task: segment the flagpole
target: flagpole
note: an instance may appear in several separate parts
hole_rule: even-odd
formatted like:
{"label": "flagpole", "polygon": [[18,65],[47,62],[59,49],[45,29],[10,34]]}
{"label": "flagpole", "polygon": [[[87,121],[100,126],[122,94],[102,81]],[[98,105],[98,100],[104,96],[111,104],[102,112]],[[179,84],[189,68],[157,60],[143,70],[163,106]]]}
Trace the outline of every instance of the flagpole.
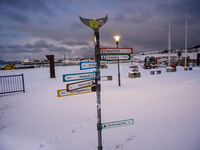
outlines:
{"label": "flagpole", "polygon": [[170,58],[171,44],[171,35],[170,31],[171,33],[170,28],[170,19],[169,21],[169,26],[168,39],[168,65],[170,68]]}
{"label": "flagpole", "polygon": [[[187,17],[186,17],[186,28],[185,28],[185,50],[187,50]],[[187,60],[186,60],[187,58],[186,58],[186,54],[185,54],[185,68],[186,68],[186,63],[187,63]],[[185,52],[186,53],[186,52]]]}

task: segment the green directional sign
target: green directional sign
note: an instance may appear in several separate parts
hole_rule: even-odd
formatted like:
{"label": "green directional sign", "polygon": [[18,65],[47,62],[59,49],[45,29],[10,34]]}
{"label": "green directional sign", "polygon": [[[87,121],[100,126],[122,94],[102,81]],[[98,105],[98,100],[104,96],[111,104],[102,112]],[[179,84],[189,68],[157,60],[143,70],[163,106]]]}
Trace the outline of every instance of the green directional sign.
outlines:
{"label": "green directional sign", "polygon": [[106,129],[118,127],[130,125],[134,124],[134,119],[129,119],[125,120],[117,121],[114,122],[102,123],[102,129]]}
{"label": "green directional sign", "polygon": [[103,54],[101,55],[100,56],[100,61],[110,61],[125,60],[130,60],[131,56],[130,58],[130,54]]}

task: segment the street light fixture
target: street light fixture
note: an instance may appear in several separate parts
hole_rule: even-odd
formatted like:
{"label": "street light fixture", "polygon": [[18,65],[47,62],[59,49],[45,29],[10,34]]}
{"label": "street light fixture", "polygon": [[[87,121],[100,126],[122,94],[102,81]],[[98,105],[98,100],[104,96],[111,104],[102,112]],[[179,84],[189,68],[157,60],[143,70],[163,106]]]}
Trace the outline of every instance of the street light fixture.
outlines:
{"label": "street light fixture", "polygon": [[[118,61],[118,85],[121,86],[120,76],[120,72],[119,59]],[[121,36],[117,35],[113,37],[115,40],[117,47],[118,49],[119,41],[119,40]]]}
{"label": "street light fixture", "polygon": [[117,35],[112,38],[114,38],[117,45],[117,49],[118,48],[119,42],[119,40],[121,36]]}

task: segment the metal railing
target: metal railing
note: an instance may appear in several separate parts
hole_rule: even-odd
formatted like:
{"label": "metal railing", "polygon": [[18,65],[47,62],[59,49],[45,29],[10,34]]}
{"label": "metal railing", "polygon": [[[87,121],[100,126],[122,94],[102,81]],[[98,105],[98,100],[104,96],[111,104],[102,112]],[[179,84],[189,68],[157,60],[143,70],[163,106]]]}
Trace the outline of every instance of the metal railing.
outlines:
{"label": "metal railing", "polygon": [[24,78],[23,74],[19,74],[21,75],[14,75],[4,76],[0,76],[0,94],[12,93],[19,92],[24,92],[25,94]]}

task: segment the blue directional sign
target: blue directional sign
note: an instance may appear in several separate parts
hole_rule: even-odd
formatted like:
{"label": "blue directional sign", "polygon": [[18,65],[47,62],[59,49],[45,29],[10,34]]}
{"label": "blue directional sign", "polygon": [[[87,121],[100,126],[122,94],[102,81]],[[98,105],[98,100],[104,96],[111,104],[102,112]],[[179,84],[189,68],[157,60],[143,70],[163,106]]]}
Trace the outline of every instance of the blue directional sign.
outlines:
{"label": "blue directional sign", "polygon": [[83,73],[79,73],[71,74],[67,74],[63,75],[63,82],[67,82],[81,80],[91,79],[95,79],[96,77],[96,72],[87,72]]}
{"label": "blue directional sign", "polygon": [[89,61],[91,62],[80,62],[80,70],[90,69],[97,68],[97,62],[93,61]]}

